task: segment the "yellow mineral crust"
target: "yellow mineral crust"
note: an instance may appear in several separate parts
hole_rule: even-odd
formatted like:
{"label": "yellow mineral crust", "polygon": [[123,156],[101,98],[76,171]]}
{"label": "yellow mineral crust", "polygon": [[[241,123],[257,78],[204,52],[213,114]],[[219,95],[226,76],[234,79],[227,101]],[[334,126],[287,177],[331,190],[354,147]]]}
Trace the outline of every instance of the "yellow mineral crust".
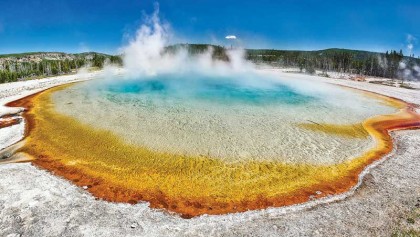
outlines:
{"label": "yellow mineral crust", "polygon": [[[28,110],[24,115],[28,121],[27,135],[24,147],[19,150],[35,158],[33,163],[68,179],[80,186],[87,186],[89,191],[96,197],[110,201],[136,203],[140,201],[149,201],[152,207],[165,209],[187,218],[204,214],[221,214],[289,205],[305,202],[311,199],[345,192],[357,183],[359,175],[366,166],[379,159],[392,150],[392,141],[387,130],[420,127],[420,117],[406,105],[399,113],[369,118],[360,125],[322,125],[302,124],[303,127],[329,133],[355,137],[366,137],[368,133],[376,142],[376,146],[361,156],[337,165],[286,164],[266,161],[262,162],[252,161],[229,163],[209,157],[185,156],[153,151],[146,148],[127,144],[110,132],[85,125],[70,117],[55,112],[50,96],[55,91],[66,88],[62,86],[10,103],[9,106],[25,106]],[[400,100],[391,103],[401,105]]]}

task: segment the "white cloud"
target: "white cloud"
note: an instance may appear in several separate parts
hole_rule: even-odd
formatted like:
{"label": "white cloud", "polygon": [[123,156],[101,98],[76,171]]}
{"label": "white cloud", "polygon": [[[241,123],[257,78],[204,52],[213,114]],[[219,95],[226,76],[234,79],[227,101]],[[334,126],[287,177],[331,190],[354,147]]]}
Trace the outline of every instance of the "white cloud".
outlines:
{"label": "white cloud", "polygon": [[229,39],[236,39],[238,38],[234,35],[228,35],[224,38]]}

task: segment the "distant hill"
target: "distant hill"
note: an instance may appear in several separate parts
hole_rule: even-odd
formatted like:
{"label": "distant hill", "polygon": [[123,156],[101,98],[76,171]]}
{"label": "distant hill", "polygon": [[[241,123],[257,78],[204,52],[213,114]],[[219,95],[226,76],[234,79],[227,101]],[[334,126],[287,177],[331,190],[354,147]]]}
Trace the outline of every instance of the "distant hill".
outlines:
{"label": "distant hill", "polygon": [[110,57],[113,55],[111,55],[95,52],[73,53],[55,52],[24,52],[26,53],[4,54],[0,54],[0,60],[6,60],[4,59],[13,60],[26,60],[28,61],[36,59],[39,60],[47,59],[52,60],[58,60],[71,59],[87,57],[93,57],[94,55],[98,55],[106,57]]}
{"label": "distant hill", "polygon": [[168,53],[175,53],[180,50],[184,49],[185,50],[191,55],[195,55],[202,54],[208,51],[209,48],[212,48],[212,58],[216,60],[221,60],[225,61],[229,60],[229,59],[226,53],[226,49],[224,47],[216,45],[204,44],[177,44],[169,46],[165,47],[165,52]]}
{"label": "distant hill", "polygon": [[109,63],[121,65],[122,63],[121,57],[95,52],[91,52],[71,54],[60,52],[27,52],[29,53],[5,54],[0,56],[0,83],[43,77],[50,76],[68,74],[74,72],[78,69],[85,66],[90,66],[100,68],[108,61]]}
{"label": "distant hill", "polygon": [[309,51],[287,50],[247,49],[247,58],[256,63],[262,63],[280,67],[296,67],[309,72],[316,70],[341,72],[372,76],[403,79],[414,80],[420,80],[420,74],[418,67],[420,64],[420,59],[411,57],[404,56],[401,51],[399,52],[394,50],[381,53],[357,50],[341,49],[332,48],[330,49]]}
{"label": "distant hill", "polygon": [[[405,56],[404,57],[401,51],[397,53],[396,51],[382,52],[375,52],[359,50],[344,49],[334,48],[329,49],[308,51],[296,50],[287,50],[265,49],[247,49],[248,56],[249,58],[257,61],[262,59],[264,61],[275,62],[283,60],[289,58],[298,56],[303,57],[312,57],[328,59],[332,59],[335,57],[341,57],[345,56],[350,57],[351,60],[356,61],[363,61],[373,57],[386,57],[393,53],[399,56],[402,56],[402,59],[406,60],[413,61],[420,63],[420,58],[417,58]],[[260,57],[260,59],[257,58]]]}
{"label": "distant hill", "polygon": [[[370,76],[392,78],[410,80],[420,80],[420,59],[418,58],[404,56],[401,51],[399,52],[393,50],[386,52],[373,52],[358,50],[331,48],[332,49],[316,50],[312,51],[292,50],[262,49],[245,49],[245,54],[247,59],[257,64],[263,64],[275,67],[287,67],[299,68],[302,72],[313,73],[317,70],[328,72],[339,72],[356,74]],[[197,54],[206,51],[209,47],[213,48],[212,56],[214,59],[229,60],[226,48],[222,46],[203,44],[178,44],[167,47],[167,52],[174,52],[180,49],[185,49],[191,54]]]}
{"label": "distant hill", "polygon": [[[303,72],[313,74],[317,69],[326,72],[340,72],[371,76],[402,79],[405,80],[420,80],[420,59],[418,58],[404,56],[401,51],[374,52],[344,49],[333,48],[329,49],[309,51],[295,50],[259,49],[245,49],[245,53],[246,59],[258,64],[270,65],[274,67],[293,68],[298,68]],[[110,55],[96,52],[77,53],[73,54],[58,52],[27,52],[29,53],[6,54],[0,55],[0,82],[7,82],[37,77],[66,74],[70,73],[81,67],[88,65],[99,68],[102,68],[105,62],[108,61],[113,64],[122,65],[122,61],[121,56]],[[185,50],[191,55],[195,55],[203,53],[212,47],[212,57],[216,60],[220,60],[229,61],[228,49],[222,46],[206,44],[178,44],[165,47],[164,53],[175,53],[180,50]]]}

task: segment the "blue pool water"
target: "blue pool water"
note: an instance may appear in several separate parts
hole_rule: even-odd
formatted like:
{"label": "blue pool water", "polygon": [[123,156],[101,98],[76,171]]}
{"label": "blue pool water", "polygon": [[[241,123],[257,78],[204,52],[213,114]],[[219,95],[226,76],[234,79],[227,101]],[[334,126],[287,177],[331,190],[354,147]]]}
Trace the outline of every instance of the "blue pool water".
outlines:
{"label": "blue pool water", "polygon": [[161,99],[189,99],[209,101],[217,103],[233,103],[262,104],[270,104],[274,103],[295,105],[311,102],[317,99],[312,96],[301,94],[286,85],[278,83],[250,84],[243,83],[239,80],[233,80],[230,78],[216,78],[199,76],[199,78],[191,76],[189,77],[160,76],[143,79],[126,79],[110,81],[102,85],[100,89],[102,92],[132,94],[138,94],[149,98],[158,97]]}
{"label": "blue pool water", "polygon": [[309,80],[298,80],[294,78],[279,78],[275,80],[259,75],[245,75],[217,76],[172,74],[141,78],[115,77],[94,80],[78,84],[61,91],[56,92],[53,96],[57,111],[74,118],[85,124],[112,132],[122,138],[124,142],[149,148],[157,151],[215,157],[231,162],[253,159],[260,160],[274,160],[284,162],[320,164],[338,163],[356,156],[375,144],[370,138],[352,138],[317,132],[302,128],[299,124],[360,124],[365,119],[373,115],[393,113],[394,109],[377,100],[354,91]]}

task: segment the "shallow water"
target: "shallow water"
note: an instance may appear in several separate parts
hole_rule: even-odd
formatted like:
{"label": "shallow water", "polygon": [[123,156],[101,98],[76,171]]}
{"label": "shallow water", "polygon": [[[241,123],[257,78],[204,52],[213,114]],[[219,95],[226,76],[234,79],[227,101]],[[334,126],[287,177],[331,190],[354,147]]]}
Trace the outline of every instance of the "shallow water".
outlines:
{"label": "shallow water", "polygon": [[[189,155],[219,158],[227,162],[250,161],[279,161],[289,163],[336,164],[360,155],[365,151],[374,146],[373,140],[362,129],[360,123],[372,115],[393,113],[396,109],[385,104],[380,100],[365,96],[359,92],[334,86],[308,81],[293,81],[283,78],[270,78],[264,75],[242,75],[215,77],[198,75],[165,75],[143,78],[129,78],[119,77],[96,80],[79,84],[54,93],[53,97],[56,110],[60,113],[71,116],[88,125],[108,130],[120,137],[123,141],[157,151],[183,155]],[[339,126],[352,125],[353,133],[339,132],[326,132],[329,125],[335,125],[333,130],[340,131]]]}
{"label": "shallow water", "polygon": [[419,126],[419,118],[410,105],[398,100],[378,95],[304,80],[292,80],[292,77],[278,78],[255,74],[227,77],[208,77],[184,76],[137,78],[112,77],[74,85],[63,85],[14,102],[7,105],[27,108],[24,115],[28,125],[24,146],[19,151],[34,157],[33,163],[88,189],[96,197],[109,201],[135,203],[142,201],[150,202],[151,208],[159,208],[178,213],[187,218],[205,214],[220,214],[284,206],[301,203],[335,194],[341,194],[358,184],[360,175],[366,167],[390,152],[394,148],[388,130],[409,128]]}

